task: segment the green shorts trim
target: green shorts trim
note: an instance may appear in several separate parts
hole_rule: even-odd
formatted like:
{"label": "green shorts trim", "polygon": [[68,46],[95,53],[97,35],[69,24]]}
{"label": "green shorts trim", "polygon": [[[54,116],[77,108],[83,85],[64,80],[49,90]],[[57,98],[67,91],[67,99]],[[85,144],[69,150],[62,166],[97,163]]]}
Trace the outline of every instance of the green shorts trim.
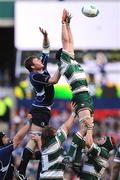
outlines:
{"label": "green shorts trim", "polygon": [[88,93],[90,92],[80,92],[75,94],[74,94],[72,99],[73,103],[77,104],[76,105],[76,106],[75,110],[77,114],[78,112],[84,110],[85,109],[89,109],[92,115],[94,111],[93,102],[93,100],[90,94]]}

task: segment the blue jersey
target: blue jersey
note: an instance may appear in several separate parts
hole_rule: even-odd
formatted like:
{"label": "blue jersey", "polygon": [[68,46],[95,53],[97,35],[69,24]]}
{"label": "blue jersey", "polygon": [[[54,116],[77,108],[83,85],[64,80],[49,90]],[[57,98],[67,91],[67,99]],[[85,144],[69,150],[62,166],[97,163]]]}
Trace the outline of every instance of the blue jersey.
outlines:
{"label": "blue jersey", "polygon": [[53,103],[54,93],[54,89],[53,85],[48,83],[48,81],[50,77],[50,75],[48,71],[47,70],[47,63],[49,56],[49,54],[47,53],[42,53],[42,63],[44,64],[44,68],[42,72],[41,73],[37,72],[31,72],[29,76],[30,77],[30,81],[35,90],[36,94],[36,95],[33,101],[32,106],[35,107],[45,107],[49,109]]}
{"label": "blue jersey", "polygon": [[0,149],[0,180],[4,180],[5,176],[7,173],[11,160],[12,154],[13,149],[14,151],[13,144],[12,142],[8,144],[1,148]]}

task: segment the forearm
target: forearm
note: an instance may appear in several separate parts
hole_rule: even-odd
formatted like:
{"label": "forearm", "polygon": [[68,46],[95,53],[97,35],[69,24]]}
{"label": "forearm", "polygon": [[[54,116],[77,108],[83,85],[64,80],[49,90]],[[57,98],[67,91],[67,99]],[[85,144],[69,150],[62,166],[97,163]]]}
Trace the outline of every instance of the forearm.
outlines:
{"label": "forearm", "polygon": [[73,45],[74,41],[73,40],[73,36],[71,30],[70,23],[69,25],[68,23],[67,28],[69,39],[69,43]]}
{"label": "forearm", "polygon": [[68,23],[67,28],[69,39],[69,52],[72,56],[74,59],[74,50],[73,37],[70,26],[70,23],[69,25]]}
{"label": "forearm", "polygon": [[48,80],[48,83],[52,84],[56,84],[59,80],[61,75],[58,69],[55,74]]}
{"label": "forearm", "polygon": [[79,134],[82,136],[80,137],[84,137],[87,131],[86,125],[83,123],[80,125]]}
{"label": "forearm", "polygon": [[91,148],[91,147],[93,144],[94,143],[92,135],[93,135],[93,133],[92,129],[88,129],[87,131],[86,138],[86,146],[89,148],[87,149]]}
{"label": "forearm", "polygon": [[62,23],[62,32],[61,37],[63,48],[64,50],[68,51],[69,49],[69,38],[67,28],[67,26],[65,22],[63,25]]}
{"label": "forearm", "polygon": [[14,138],[19,137],[17,138],[23,139],[27,133],[30,127],[30,124],[27,124],[23,126],[17,133]]}
{"label": "forearm", "polygon": [[49,35],[45,35],[43,39],[43,48],[48,48],[50,44],[48,36]]}
{"label": "forearm", "polygon": [[75,113],[73,112],[68,119],[64,124],[63,128],[66,133],[67,135],[69,131],[70,130],[73,124],[75,116]]}

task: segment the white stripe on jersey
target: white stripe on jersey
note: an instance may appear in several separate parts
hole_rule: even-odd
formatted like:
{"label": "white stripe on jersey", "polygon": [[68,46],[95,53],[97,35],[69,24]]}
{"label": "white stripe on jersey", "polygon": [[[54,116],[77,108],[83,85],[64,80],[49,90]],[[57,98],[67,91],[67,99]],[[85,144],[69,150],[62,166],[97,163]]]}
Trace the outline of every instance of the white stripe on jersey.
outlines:
{"label": "white stripe on jersey", "polygon": [[[47,153],[48,154],[54,153],[56,151],[60,148],[60,146],[58,142],[54,143],[56,144],[52,144],[47,148],[45,148],[45,151],[44,149],[42,153],[43,155]],[[57,141],[58,141],[58,140],[57,139]]]}
{"label": "white stripe on jersey", "polygon": [[64,176],[63,171],[58,171],[60,170],[56,171],[58,170],[50,171],[50,170],[46,172],[40,174],[40,178],[48,179],[49,177],[49,179],[56,178],[63,178],[63,174]]}
{"label": "white stripe on jersey", "polygon": [[81,87],[80,87],[74,90],[73,93],[74,94],[81,92],[83,92],[88,91],[89,93],[89,88],[85,86]]}
{"label": "white stripe on jersey", "polygon": [[87,173],[90,174],[91,174],[97,177],[101,177],[103,175],[105,168],[102,168],[100,172],[101,173],[97,173],[92,165],[86,164],[84,164],[83,167],[82,171]]}
{"label": "white stripe on jersey", "polygon": [[62,75],[66,72],[70,65],[71,64],[69,64],[61,59],[61,71],[60,71]]}
{"label": "white stripe on jersey", "polygon": [[41,96],[45,94],[45,92],[44,87],[41,92],[36,92],[36,96]]}
{"label": "white stripe on jersey", "polygon": [[86,75],[85,72],[75,72],[71,75],[73,76],[69,78],[68,81],[70,84],[75,81],[78,80],[82,80],[86,79]]}
{"label": "white stripe on jersey", "polygon": [[108,164],[107,160],[99,156],[96,158],[95,157],[95,161],[102,166],[106,168],[108,165]]}
{"label": "white stripe on jersey", "polygon": [[[61,163],[64,158],[61,154],[57,159],[52,160],[54,161],[49,162],[48,159],[48,155],[42,155],[42,171],[47,171],[49,168],[57,163]],[[51,171],[52,171],[52,170],[51,169]],[[53,169],[53,171],[54,171],[54,170]]]}

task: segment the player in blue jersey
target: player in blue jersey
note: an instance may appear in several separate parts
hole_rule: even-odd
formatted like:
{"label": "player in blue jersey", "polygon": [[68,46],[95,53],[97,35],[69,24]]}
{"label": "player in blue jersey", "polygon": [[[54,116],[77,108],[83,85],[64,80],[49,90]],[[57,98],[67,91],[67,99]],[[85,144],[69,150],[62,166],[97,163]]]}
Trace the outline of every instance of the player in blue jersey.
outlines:
{"label": "player in blue jersey", "polygon": [[12,180],[12,179],[14,168],[12,153],[14,149],[18,147],[18,146],[21,142],[24,137],[28,131],[30,127],[31,122],[28,120],[26,124],[27,125],[25,125],[21,128],[13,139],[14,140],[10,140],[6,135],[4,132],[0,132],[0,180]]}
{"label": "player in blue jersey", "polygon": [[[34,89],[35,89],[36,95],[33,101],[32,106],[30,113],[32,116],[32,124],[30,133],[33,134],[40,134],[42,128],[48,125],[50,117],[50,112],[52,104],[53,104],[54,92],[53,84],[57,83],[60,77],[60,75],[59,71],[55,71],[57,72],[51,78],[47,68],[47,64],[49,57],[49,42],[48,35],[47,31],[41,28],[39,28],[43,36],[43,47],[42,56],[39,58],[35,56],[28,57],[25,61],[25,66],[28,71],[29,71],[29,75],[30,81]],[[34,151],[36,145],[34,141],[32,140],[30,140],[24,150],[22,158],[20,165],[18,169],[18,175],[17,179],[20,180],[25,178],[25,173],[27,165]]]}

